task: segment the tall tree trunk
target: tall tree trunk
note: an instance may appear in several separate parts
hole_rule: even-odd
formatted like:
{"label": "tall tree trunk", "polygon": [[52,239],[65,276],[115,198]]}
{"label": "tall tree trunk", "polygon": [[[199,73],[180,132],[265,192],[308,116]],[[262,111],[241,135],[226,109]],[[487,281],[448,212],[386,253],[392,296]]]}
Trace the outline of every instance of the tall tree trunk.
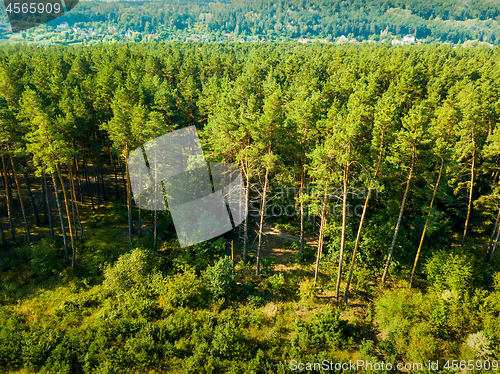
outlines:
{"label": "tall tree trunk", "polygon": [[305,161],[303,158],[302,162],[301,173],[300,194],[299,192],[300,200],[300,253],[304,253],[304,244],[305,240],[304,235],[305,237],[304,228],[304,209],[303,192],[305,181]]}
{"label": "tall tree trunk", "polygon": [[312,220],[313,220],[312,226],[312,230],[313,234],[314,235],[316,231],[316,221],[317,217],[316,214],[313,214]]}
{"label": "tall tree trunk", "polygon": [[[248,216],[247,216],[244,222],[243,239],[243,250],[242,255],[243,261],[246,265],[247,262],[248,246],[249,239],[248,241],[248,234],[249,220]],[[245,189],[246,199],[247,209],[250,196],[250,176],[248,168],[248,164],[247,164],[245,169],[245,165],[242,159],[241,163],[242,169],[245,173],[246,184]]]}
{"label": "tall tree trunk", "polygon": [[37,207],[31,189],[29,178],[26,172],[23,173],[24,176],[26,185],[30,200],[31,206],[35,220],[36,226],[41,226]]}
{"label": "tall tree trunk", "polygon": [[44,225],[46,225],[48,221],[47,209],[47,205],[45,197],[46,195],[45,190],[45,186],[42,178],[41,182],[41,186],[42,202],[42,207],[44,218]]}
{"label": "tall tree trunk", "polygon": [[1,167],[0,172],[2,179],[2,183],[5,190],[6,185],[6,181],[5,176],[3,171],[3,167],[2,169]]}
{"label": "tall tree trunk", "polygon": [[128,146],[126,146],[125,150],[125,154],[126,176],[126,186],[127,198],[128,220],[128,229],[129,243],[132,244],[132,228],[133,224],[132,211],[132,203],[131,190],[130,179],[128,161]]}
{"label": "tall tree trunk", "polygon": [[[74,184],[74,180],[72,171],[72,167],[71,166],[69,170],[70,172],[70,179],[72,196],[75,204],[76,213],[80,229],[80,242],[83,242],[83,233],[84,231],[79,212],[78,205],[76,197],[76,193]],[[77,238],[78,240],[78,235]]]}
{"label": "tall tree trunk", "polygon": [[71,185],[70,187],[70,193],[71,209],[72,219],[74,234],[74,239],[75,237],[77,241],[78,239],[78,230],[76,222],[75,206],[75,202],[72,195]]}
{"label": "tall tree trunk", "polygon": [[92,210],[95,210],[95,208],[93,196],[91,187],[90,180],[87,163],[86,162],[85,158],[83,158],[83,162],[85,178],[87,190],[87,194],[90,198],[91,202]]}
{"label": "tall tree trunk", "polygon": [[6,244],[6,240],[4,232],[2,227],[0,223],[0,235],[1,245],[5,245]]}
{"label": "tall tree trunk", "polygon": [[343,202],[342,225],[341,241],[340,252],[338,270],[336,286],[336,300],[337,306],[339,303],[339,299],[340,285],[342,274],[343,261],[345,242],[346,223],[347,217],[347,190],[349,174],[349,166],[348,164],[344,166],[343,181]]}
{"label": "tall tree trunk", "polygon": [[410,289],[412,286],[413,280],[422,246],[425,236],[432,210],[435,199],[440,181],[442,173],[444,162],[443,158],[441,158],[441,162],[438,177],[434,188],[432,197],[429,208],[430,209],[428,214],[426,220],[420,240],[419,245],[415,259],[414,265],[412,270],[410,282],[409,287]]}
{"label": "tall tree trunk", "polygon": [[50,198],[49,191],[46,178],[46,174],[44,173],[43,172],[42,176],[44,191],[44,200],[46,204],[46,213],[48,217],[49,226],[50,230],[50,236],[53,240],[54,236],[54,233],[52,215],[52,211],[50,202]]}
{"label": "tall tree trunk", "polygon": [[119,198],[118,179],[116,163],[114,159],[112,154],[111,147],[109,147],[109,153],[110,163],[112,164],[113,168],[114,177],[115,185],[115,199],[118,200]]}
{"label": "tall tree trunk", "polygon": [[69,264],[69,253],[68,249],[67,236],[65,227],[64,218],[63,214],[59,197],[57,183],[56,178],[54,173],[52,171],[51,175],[54,187],[54,192],[60,220],[64,244],[65,252],[65,261],[68,266]]}
{"label": "tall tree trunk", "polygon": [[10,199],[13,211],[17,206],[16,200],[14,199],[13,192],[12,180],[14,179],[12,174],[12,176],[11,176],[9,167],[7,164],[7,179],[6,179],[9,186],[9,188],[8,192],[10,196]]}
{"label": "tall tree trunk", "polygon": [[61,185],[62,188],[65,205],[66,213],[68,220],[69,230],[71,243],[72,253],[72,257],[71,266],[75,268],[75,263],[76,251],[73,231],[72,222],[69,209],[69,201],[66,188],[64,184],[64,181],[62,177],[62,174],[60,172],[59,167],[56,163],[56,168],[57,172]]}
{"label": "tall tree trunk", "polygon": [[81,205],[85,204],[84,203],[83,197],[83,193],[81,179],[79,167],[78,162],[78,160],[75,156],[74,161],[75,165],[76,177],[78,181],[78,185],[80,201]]}
{"label": "tall tree trunk", "polygon": [[67,176],[68,179],[70,184],[70,193],[71,209],[73,221],[74,231],[74,236],[78,241],[78,227],[76,221],[75,206],[77,202],[75,197],[74,190],[74,186],[72,168],[73,167],[72,162],[71,162],[68,169]]}
{"label": "tall tree trunk", "polygon": [[118,178],[117,169],[116,164],[113,159],[112,163],[113,165],[114,176],[115,186],[115,199],[117,200],[119,199],[119,195]]}
{"label": "tall tree trunk", "polygon": [[[156,163],[158,159],[157,156],[157,147],[155,147],[155,155],[154,176],[154,183],[155,188],[154,191],[155,197],[154,195],[155,200],[154,219],[154,249],[156,252],[157,248],[157,211],[156,206],[158,199],[158,176],[157,174],[158,166]],[[140,232],[140,227],[139,230]]]}
{"label": "tall tree trunk", "polygon": [[30,231],[25,208],[24,201],[21,191],[21,189],[16,169],[12,154],[9,148],[8,148],[10,159],[12,166],[13,173],[16,186],[19,197],[20,204],[26,231],[26,237],[28,245],[32,244],[31,243],[31,238]]}
{"label": "tall tree trunk", "polygon": [[121,173],[123,185],[125,191],[127,191],[128,187],[127,186],[127,181],[126,172],[127,168],[125,165],[125,169],[123,166],[120,166]]}
{"label": "tall tree trunk", "polygon": [[102,188],[102,193],[103,201],[106,201],[107,199],[105,188],[104,178],[103,173],[103,165],[100,161],[99,166],[99,170],[101,182]]}
{"label": "tall tree trunk", "polygon": [[382,278],[382,284],[385,283],[391,261],[394,249],[398,235],[405,206],[409,190],[410,184],[412,179],[414,166],[414,159],[415,155],[413,152],[412,158],[410,172],[408,177],[404,194],[400,209],[399,215],[394,234],[389,254],[387,259]]}
{"label": "tall tree trunk", "polygon": [[6,193],[7,206],[7,210],[12,242],[16,243],[15,233],[15,229],[13,224],[12,209],[12,201],[11,197],[12,197],[10,189],[10,185],[8,180],[8,176],[6,168],[6,163],[4,155],[2,154],[1,159],[2,157],[2,165],[4,177],[4,181]]}
{"label": "tall tree trunk", "polygon": [[499,240],[500,234],[500,228],[497,232],[496,238],[490,255],[489,258],[489,263],[491,263],[493,256],[496,250],[497,245]]}
{"label": "tall tree trunk", "polygon": [[4,261],[3,254],[3,247],[7,244],[4,233],[3,229],[0,223],[0,241],[1,239],[0,248],[0,262],[2,262]]}
{"label": "tall tree trunk", "polygon": [[96,166],[95,161],[93,161],[92,168],[92,173],[94,178],[94,182],[97,194],[96,195],[96,206],[98,210],[100,206],[101,198],[100,185],[98,177],[98,172]]}
{"label": "tall tree trunk", "polygon": [[[269,176],[270,164],[269,163],[266,167],[264,186],[263,191],[261,204],[260,211],[260,220],[259,224],[258,243],[257,251],[256,266],[256,275],[258,276],[260,272],[260,257],[262,246],[262,239],[264,219],[265,214],[266,210],[266,203],[268,183]],[[271,150],[269,146],[268,156],[271,156]]]}
{"label": "tall tree trunk", "polygon": [[[139,195],[138,214],[138,238],[140,239],[142,236],[142,226],[141,207],[141,202],[142,194]],[[139,173],[139,178],[141,186],[142,184],[142,168]],[[155,161],[156,159],[156,147],[155,149]],[[157,175],[156,168],[155,170],[155,176]],[[156,193],[156,186],[155,188],[155,195]],[[162,190],[163,188],[163,182],[162,184]],[[155,196],[155,200],[157,197],[158,196]]]}
{"label": "tall tree trunk", "polygon": [[321,212],[320,222],[320,226],[318,242],[316,262],[315,269],[314,283],[316,286],[317,282],[319,273],[319,268],[320,260],[323,250],[324,231],[326,224],[326,215],[327,207],[329,203],[328,192],[328,181],[325,188],[325,194],[323,200]]}
{"label": "tall tree trunk", "polygon": [[493,231],[490,237],[490,240],[487,247],[486,259],[488,259],[496,233],[499,225],[500,219],[500,210],[499,210],[496,221],[494,227]]}
{"label": "tall tree trunk", "polygon": [[[352,279],[356,258],[357,252],[360,242],[361,234],[368,206],[369,201],[371,196],[371,188],[368,188],[368,192],[363,206],[363,209],[358,229],[354,248],[352,256],[350,269],[348,278],[346,286],[344,293],[344,303],[347,305],[350,286]],[[379,156],[376,168],[372,179],[375,180],[377,177],[379,170],[382,158],[382,149],[379,153]]]}
{"label": "tall tree trunk", "polygon": [[461,244],[462,247],[465,243],[465,239],[467,234],[470,217],[471,213],[472,205],[473,192],[475,173],[475,153],[476,151],[474,141],[473,142],[473,148],[474,146],[472,157],[471,175],[470,186],[469,195],[468,208],[467,215],[465,223],[463,236]]}

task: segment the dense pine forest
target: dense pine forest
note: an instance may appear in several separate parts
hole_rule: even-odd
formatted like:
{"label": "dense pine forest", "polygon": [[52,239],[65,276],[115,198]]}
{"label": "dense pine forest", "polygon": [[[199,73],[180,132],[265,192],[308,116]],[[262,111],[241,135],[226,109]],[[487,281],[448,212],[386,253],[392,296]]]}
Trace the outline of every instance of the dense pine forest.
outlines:
{"label": "dense pine forest", "polygon": [[[428,361],[438,362],[440,372],[497,370],[500,357],[500,79],[500,49],[421,46],[398,48],[370,45],[233,44],[126,43],[88,47],[35,47],[31,45],[0,48],[0,372],[18,373],[287,373],[300,363],[332,362],[411,363],[410,373],[427,372]],[[133,199],[126,159],[133,149],[160,135],[189,126],[196,126],[208,162],[230,162],[241,167],[249,209],[248,219],[234,230],[212,240],[180,249],[170,211],[153,212],[138,209]],[[332,367],[331,371],[358,373],[358,369]],[[312,366],[302,372],[321,372]]]}

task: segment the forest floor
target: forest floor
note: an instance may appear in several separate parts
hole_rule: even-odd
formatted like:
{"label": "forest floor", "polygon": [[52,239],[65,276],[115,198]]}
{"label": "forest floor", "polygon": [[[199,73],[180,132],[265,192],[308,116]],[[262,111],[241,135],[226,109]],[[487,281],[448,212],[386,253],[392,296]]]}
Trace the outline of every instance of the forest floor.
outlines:
{"label": "forest floor", "polygon": [[[292,249],[286,248],[285,244],[285,240],[296,241],[300,241],[300,237],[280,231],[266,223],[263,228],[264,242],[265,244],[263,250],[263,258],[270,255],[276,259],[276,265],[275,270],[280,272],[282,271],[289,270],[290,261],[297,255],[297,251]],[[318,243],[316,238],[306,236],[304,241],[307,246],[316,247]]]}

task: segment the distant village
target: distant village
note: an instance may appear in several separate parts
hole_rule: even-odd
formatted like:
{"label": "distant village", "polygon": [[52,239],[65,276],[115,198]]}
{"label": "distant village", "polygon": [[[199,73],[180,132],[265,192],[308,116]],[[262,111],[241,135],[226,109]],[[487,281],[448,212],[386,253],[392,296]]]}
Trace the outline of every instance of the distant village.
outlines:
{"label": "distant village", "polygon": [[[364,40],[360,42],[355,38],[349,39],[343,35],[333,41],[323,40],[324,44],[345,44],[349,43],[353,44],[368,43],[376,43],[376,40]],[[405,35],[402,40],[394,39],[391,42],[392,45],[402,45],[413,44],[419,41],[412,35]],[[208,35],[191,35],[191,37],[187,38],[186,41],[197,42],[202,42],[207,43],[211,42]],[[260,38],[252,36],[248,36],[245,38],[239,38],[238,41],[241,42],[265,42],[268,41],[264,38]],[[299,43],[306,44],[320,41],[322,40],[312,40],[308,38],[298,38],[296,41]],[[220,42],[229,40],[232,36],[230,32],[223,35],[223,38],[216,38],[215,42]],[[385,43],[388,40],[384,39],[379,42]]]}
{"label": "distant village", "polygon": [[[257,42],[264,43],[272,40],[256,36],[242,36],[225,33],[217,36],[205,34],[193,34],[183,37],[179,34],[164,32],[160,34],[139,32],[132,29],[120,30],[115,26],[103,27],[85,27],[71,26],[66,22],[60,22],[55,28],[45,25],[40,28],[34,28],[19,34],[11,34],[9,25],[0,25],[0,38],[7,39],[13,42],[31,41],[43,44],[70,44],[74,43],[89,44],[104,42],[131,42],[173,40],[182,42],[211,43],[236,42]],[[393,46],[403,46],[429,41],[421,41],[411,34],[398,38],[392,38],[386,35],[385,37],[371,40],[359,40],[351,36],[347,37],[343,35],[332,40],[317,38],[313,39],[302,37],[295,39],[282,39],[281,42],[295,42],[303,44],[315,43],[334,44],[338,45],[347,44],[376,43],[389,43]],[[470,46],[485,45],[493,48],[492,44],[476,41],[466,41],[461,45]]]}

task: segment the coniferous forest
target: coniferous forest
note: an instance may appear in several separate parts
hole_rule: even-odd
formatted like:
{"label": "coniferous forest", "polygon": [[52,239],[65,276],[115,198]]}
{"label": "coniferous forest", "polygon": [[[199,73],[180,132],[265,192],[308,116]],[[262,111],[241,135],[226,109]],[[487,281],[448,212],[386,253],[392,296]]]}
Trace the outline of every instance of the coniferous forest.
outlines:
{"label": "coniferous forest", "polygon": [[[287,43],[265,44],[123,43],[88,47],[3,46],[0,50],[0,372],[14,373],[252,373],[322,372],[318,366],[298,366],[307,363],[327,363],[330,372],[497,372],[500,347],[500,54],[499,48],[453,48],[448,46],[302,45]],[[240,226],[215,239],[180,249],[170,210],[154,212],[137,208],[132,195],[127,158],[131,151],[160,135],[196,125],[207,162],[229,162],[240,166],[248,199],[248,217]],[[350,362],[378,364],[375,368],[342,366]],[[437,363],[439,369],[428,370],[429,361]],[[411,365],[398,371],[396,364]]]}

